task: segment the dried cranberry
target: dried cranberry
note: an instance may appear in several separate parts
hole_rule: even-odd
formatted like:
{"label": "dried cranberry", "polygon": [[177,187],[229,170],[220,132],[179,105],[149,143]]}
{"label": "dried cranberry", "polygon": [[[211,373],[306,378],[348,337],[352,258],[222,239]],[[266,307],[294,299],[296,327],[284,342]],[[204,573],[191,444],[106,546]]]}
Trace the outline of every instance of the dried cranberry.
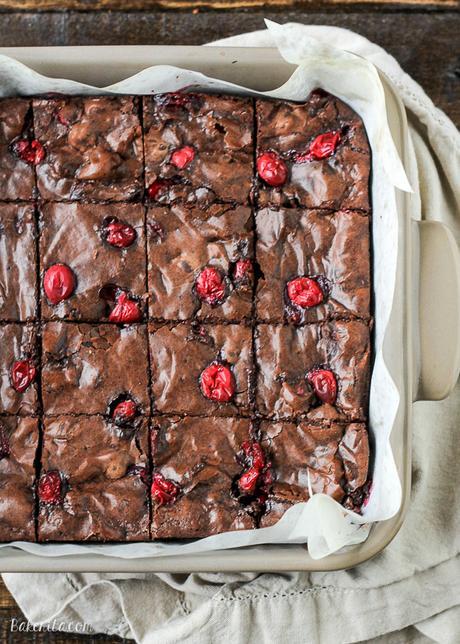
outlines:
{"label": "dried cranberry", "polygon": [[161,179],[157,179],[151,183],[147,190],[148,196],[150,199],[155,200],[167,189],[169,185],[169,181]]}
{"label": "dried cranberry", "polygon": [[226,289],[225,282],[222,276],[218,270],[212,267],[205,267],[198,276],[195,283],[195,290],[200,300],[212,305],[220,304],[224,298]]}
{"label": "dried cranberry", "polygon": [[51,471],[41,475],[38,485],[38,497],[41,502],[51,504],[57,504],[61,502],[63,494],[62,485],[62,481],[60,473],[57,471]]}
{"label": "dried cranberry", "polygon": [[321,160],[329,157],[333,155],[341,139],[340,133],[336,131],[332,131],[319,135],[311,142],[307,153],[296,155],[296,162],[300,163],[315,160]]}
{"label": "dried cranberry", "polygon": [[229,402],[235,393],[235,384],[234,377],[230,369],[226,366],[220,363],[213,363],[204,369],[200,377],[200,384],[203,395],[208,399],[219,402]]}
{"label": "dried cranberry", "polygon": [[43,161],[45,157],[45,150],[42,144],[37,140],[20,139],[14,142],[11,147],[14,154],[23,161],[31,165],[37,165]]}
{"label": "dried cranberry", "polygon": [[265,455],[261,446],[259,442],[253,441],[245,441],[242,446],[243,451],[244,451],[246,456],[249,460],[252,467],[261,470],[265,467]]}
{"label": "dried cranberry", "polygon": [[173,503],[176,499],[180,491],[179,486],[173,482],[164,478],[160,473],[154,473],[153,480],[151,487],[151,492],[152,500],[158,505],[165,505]]}
{"label": "dried cranberry", "polygon": [[254,272],[253,267],[252,261],[249,259],[239,259],[235,264],[233,275],[233,278],[236,282],[251,281]]}
{"label": "dried cranberry", "polygon": [[126,248],[132,245],[132,244],[136,238],[136,230],[130,225],[117,220],[113,220],[105,226],[104,233],[105,240],[112,246],[118,248]]}
{"label": "dried cranberry", "polygon": [[307,277],[298,277],[287,283],[287,293],[289,298],[293,303],[302,308],[309,308],[320,304],[324,298],[324,294],[319,284],[315,279]]}
{"label": "dried cranberry", "polygon": [[195,155],[195,150],[190,146],[185,146],[174,151],[171,157],[171,163],[179,169],[183,169],[194,159]]}
{"label": "dried cranberry", "polygon": [[314,389],[316,395],[322,402],[332,404],[335,402],[337,394],[337,382],[335,376],[332,371],[325,369],[316,369],[311,371],[307,375],[307,379]]}
{"label": "dried cranberry", "polygon": [[123,324],[131,323],[140,321],[142,317],[142,312],[137,301],[133,299],[125,292],[121,291],[117,297],[115,306],[109,316],[109,321],[112,322]]}
{"label": "dried cranberry", "polygon": [[241,491],[246,494],[252,494],[255,490],[259,477],[261,473],[259,469],[254,466],[246,471],[242,474],[238,481],[238,486]]}
{"label": "dried cranberry", "polygon": [[66,299],[70,298],[74,291],[76,286],[76,281],[74,273],[67,265],[61,264],[55,264],[46,270],[44,277],[44,288],[47,298],[51,304],[55,305]]}
{"label": "dried cranberry", "polygon": [[286,182],[288,171],[286,164],[275,152],[266,152],[257,157],[257,170],[260,177],[270,186],[278,187],[282,185]]}
{"label": "dried cranberry", "polygon": [[118,403],[115,407],[112,413],[112,417],[116,424],[123,425],[132,420],[137,414],[137,406],[135,402],[131,399],[127,399]]}
{"label": "dried cranberry", "polygon": [[35,379],[36,375],[36,368],[31,360],[20,360],[14,362],[11,368],[11,379],[13,387],[16,391],[20,393],[24,392]]}
{"label": "dried cranberry", "polygon": [[8,457],[10,453],[10,448],[8,436],[4,428],[0,424],[0,459],[2,459]]}

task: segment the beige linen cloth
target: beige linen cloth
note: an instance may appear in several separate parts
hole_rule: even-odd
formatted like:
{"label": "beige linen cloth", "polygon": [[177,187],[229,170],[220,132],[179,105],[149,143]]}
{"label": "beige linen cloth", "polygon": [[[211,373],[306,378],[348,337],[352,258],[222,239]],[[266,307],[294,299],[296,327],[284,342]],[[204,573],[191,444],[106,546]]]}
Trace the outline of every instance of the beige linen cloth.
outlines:
{"label": "beige linen cloth", "polygon": [[[87,622],[97,632],[116,634],[147,644],[203,644],[228,641],[232,643],[345,644],[351,642],[420,643],[436,641],[444,644],[460,642],[460,388],[458,384],[456,391],[442,403],[417,403],[414,418],[413,484],[411,505],[401,532],[383,553],[356,569],[334,573],[250,574],[139,575],[134,579],[128,575],[76,574],[4,574],[4,581],[30,621]],[[304,26],[305,34],[365,56],[386,73],[394,83],[408,111],[415,163],[418,169],[420,210],[413,216],[441,220],[450,225],[460,243],[460,135],[446,116],[436,108],[418,85],[402,71],[396,61],[380,48],[354,33],[337,28]],[[267,46],[272,44],[268,32],[256,32],[225,40],[219,45]]]}

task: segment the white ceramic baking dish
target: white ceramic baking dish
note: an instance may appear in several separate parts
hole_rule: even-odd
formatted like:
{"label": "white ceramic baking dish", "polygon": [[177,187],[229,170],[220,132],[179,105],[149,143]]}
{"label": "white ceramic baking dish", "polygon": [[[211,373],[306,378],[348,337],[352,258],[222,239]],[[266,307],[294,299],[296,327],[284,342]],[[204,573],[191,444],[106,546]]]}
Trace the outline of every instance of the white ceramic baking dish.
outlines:
{"label": "white ceramic baking dish", "polygon": [[[460,258],[456,242],[448,229],[440,223],[413,221],[411,214],[411,194],[396,192],[399,216],[399,250],[396,290],[388,339],[384,351],[389,370],[394,375],[401,399],[391,439],[392,446],[403,489],[403,501],[397,516],[374,525],[367,540],[361,544],[319,560],[312,559],[304,545],[270,545],[191,555],[129,559],[92,555],[41,557],[10,547],[0,548],[0,570],[5,572],[22,571],[76,571],[139,572],[248,571],[331,570],[352,567],[376,555],[393,539],[402,524],[409,500],[411,484],[411,428],[413,403],[418,400],[438,400],[447,396],[456,383],[460,369]],[[0,53],[16,59],[44,75],[75,80],[103,87],[136,73],[153,64],[167,64],[203,72],[207,75],[263,91],[278,87],[288,79],[294,68],[283,60],[276,49],[247,48],[163,47],[121,47],[0,48]],[[411,169],[408,163],[407,126],[404,108],[386,78],[382,76],[391,131],[410,181]]]}

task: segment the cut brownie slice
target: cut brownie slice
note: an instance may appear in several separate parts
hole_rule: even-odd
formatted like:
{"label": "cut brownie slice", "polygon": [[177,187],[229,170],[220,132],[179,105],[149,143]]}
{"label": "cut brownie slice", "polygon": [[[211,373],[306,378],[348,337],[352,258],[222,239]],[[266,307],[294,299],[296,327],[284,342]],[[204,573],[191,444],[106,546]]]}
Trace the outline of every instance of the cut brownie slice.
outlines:
{"label": "cut brownie slice", "polygon": [[31,129],[31,103],[28,99],[12,98],[0,99],[0,200],[31,200],[34,196],[34,173],[33,166],[41,161],[42,150],[39,142],[33,140]]}
{"label": "cut brownie slice", "polygon": [[39,541],[147,541],[149,537],[149,512],[148,489],[149,476],[148,453],[148,427],[145,419],[135,428],[120,428],[98,416],[90,417],[59,416],[53,419],[45,419],[42,458],[42,471],[38,486],[39,505]]}
{"label": "cut brownie slice", "polygon": [[0,417],[0,541],[4,542],[16,540],[35,541],[34,508],[34,492],[35,470],[34,464],[38,442],[38,420],[34,418],[11,417]]}
{"label": "cut brownie slice", "polygon": [[[277,322],[292,321],[298,323],[311,322],[339,316],[351,316],[370,318],[370,273],[369,218],[351,210],[333,213],[317,210],[282,209],[278,211],[271,209],[264,209],[257,213],[257,258],[261,276],[258,281],[257,304],[257,319]],[[314,297],[312,289],[319,288],[318,298]]]}
{"label": "cut brownie slice", "polygon": [[364,424],[358,423],[347,425],[333,424],[323,427],[302,422],[295,424],[291,422],[281,422],[277,423],[261,422],[261,443],[270,460],[273,482],[266,501],[266,508],[260,522],[260,527],[267,527],[277,522],[288,508],[296,503],[309,500],[309,483],[313,493],[323,493],[328,495],[350,507],[350,501],[366,483],[368,473],[369,455],[368,435]]}
{"label": "cut brownie slice", "polygon": [[252,99],[202,94],[165,94],[144,98],[145,177],[148,194],[152,201],[171,203],[179,199],[184,203],[195,204],[203,207],[215,200],[246,205],[252,185],[253,165],[253,114]]}
{"label": "cut brownie slice", "polygon": [[276,418],[286,418],[306,415],[311,419],[341,419],[366,420],[370,367],[370,339],[368,326],[361,321],[337,322],[303,326],[303,327],[259,325],[256,335],[256,356],[258,371],[257,408],[260,414]]}
{"label": "cut brownie slice", "polygon": [[206,211],[174,205],[170,209],[159,207],[149,209],[147,219],[149,266],[150,315],[155,318],[178,320],[194,318],[217,318],[236,321],[252,316],[253,271],[252,256],[253,252],[252,215],[249,208],[224,206],[215,204]]}
{"label": "cut brownie slice", "polygon": [[[146,272],[143,205],[137,204],[113,204],[109,205],[72,203],[47,203],[42,206],[40,250],[42,295],[42,315],[44,319],[60,318],[93,321],[107,319],[114,307],[117,289],[128,292],[131,299],[138,303],[140,312],[144,308],[142,299],[146,292]],[[64,300],[62,292],[49,286],[47,276],[55,265],[67,267],[73,277],[73,287]],[[44,285],[48,287],[48,293],[43,292]]]}
{"label": "cut brownie slice", "polygon": [[112,414],[117,404],[126,400],[132,400],[139,413],[149,414],[147,340],[146,328],[138,325],[120,328],[114,325],[95,325],[58,322],[48,322],[43,329],[43,356],[42,377],[44,413],[48,415],[75,414]]}
{"label": "cut brownie slice", "polygon": [[35,134],[45,148],[45,156],[43,162],[37,165],[37,182],[40,195],[44,200],[67,200],[118,201],[134,199],[142,193],[142,133],[138,114],[139,110],[137,97],[67,97],[48,99],[34,99],[33,104]]}
{"label": "cut brownie slice", "polygon": [[232,324],[223,326],[211,325],[178,324],[174,326],[163,326],[151,325],[149,334],[152,375],[152,389],[155,407],[159,411],[165,413],[185,413],[193,415],[233,416],[238,413],[248,413],[250,405],[250,392],[253,375],[251,328]]}
{"label": "cut brownie slice", "polygon": [[38,410],[37,379],[38,373],[38,361],[35,328],[31,325],[7,324],[0,327],[0,413],[17,414],[25,416],[37,414]]}
{"label": "cut brownie slice", "polygon": [[0,203],[0,319],[12,321],[28,321],[35,318],[37,306],[37,289],[35,233],[34,210],[33,205]]}
{"label": "cut brownie slice", "polygon": [[254,528],[256,523],[234,495],[235,482],[241,474],[242,468],[237,457],[243,443],[249,439],[250,421],[243,419],[219,418],[193,418],[158,418],[154,427],[152,500],[153,512],[152,537],[157,539],[180,538],[197,538],[228,531]]}
{"label": "cut brownie slice", "polygon": [[323,92],[313,92],[305,103],[297,104],[286,101],[256,100],[257,128],[257,164],[260,206],[273,205],[305,206],[310,208],[355,209],[369,210],[370,149],[362,121],[354,111],[339,99]]}

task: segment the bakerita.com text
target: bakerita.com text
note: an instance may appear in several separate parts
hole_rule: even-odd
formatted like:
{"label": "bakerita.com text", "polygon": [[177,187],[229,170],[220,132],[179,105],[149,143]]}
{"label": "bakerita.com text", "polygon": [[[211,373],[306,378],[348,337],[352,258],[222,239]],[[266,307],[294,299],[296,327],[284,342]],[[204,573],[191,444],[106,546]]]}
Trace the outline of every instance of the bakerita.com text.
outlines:
{"label": "bakerita.com text", "polygon": [[38,624],[34,624],[28,621],[15,618],[12,618],[10,628],[10,632],[46,632],[63,631],[72,633],[85,634],[92,633],[94,632],[91,626],[87,623],[69,620],[70,621],[64,621],[57,619],[55,619],[50,622]]}

